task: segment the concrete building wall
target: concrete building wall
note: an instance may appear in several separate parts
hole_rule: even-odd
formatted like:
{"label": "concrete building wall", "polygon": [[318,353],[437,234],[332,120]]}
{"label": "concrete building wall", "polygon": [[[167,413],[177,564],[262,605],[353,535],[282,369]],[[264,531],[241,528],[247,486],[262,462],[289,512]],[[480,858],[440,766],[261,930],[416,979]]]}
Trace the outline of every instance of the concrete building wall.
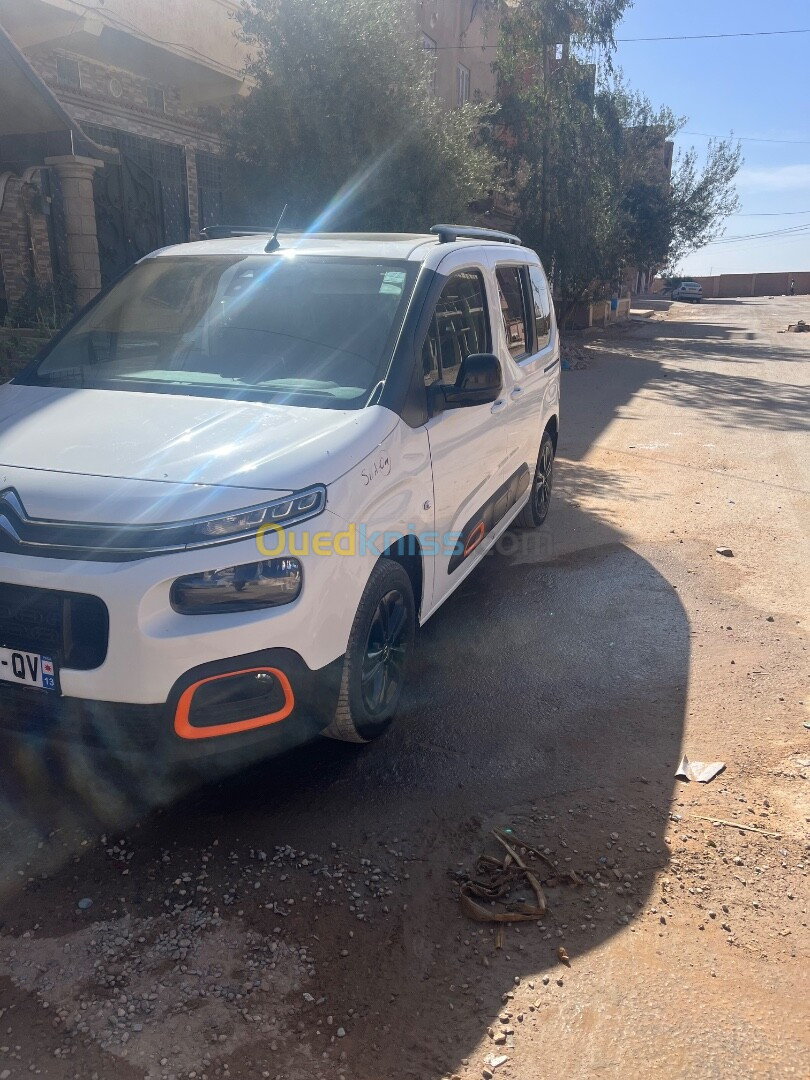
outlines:
{"label": "concrete building wall", "polygon": [[497,23],[492,13],[485,17],[484,4],[479,0],[414,0],[418,28],[424,36],[425,48],[435,47],[435,63],[436,67],[435,90],[438,97],[451,109],[459,105],[460,67],[469,72],[469,100],[474,102],[494,100],[496,91],[496,80],[492,68],[498,36]]}
{"label": "concrete building wall", "polygon": [[37,45],[72,39],[75,50],[88,57],[102,56],[126,69],[132,66],[125,60],[137,52],[140,65],[151,69],[150,74],[159,83],[168,71],[182,72],[184,91],[189,100],[206,100],[215,84],[224,85],[220,80],[211,80],[211,72],[238,83],[245,56],[244,48],[236,37],[233,15],[239,8],[237,0],[105,0],[101,3],[89,4],[84,0],[0,0],[0,20],[20,48],[27,52]]}
{"label": "concrete building wall", "polygon": [[765,273],[716,275],[709,277],[695,277],[691,278],[702,286],[705,298],[724,298],[785,295],[789,294],[791,281],[795,281],[795,294],[810,295],[810,271],[787,271]]}

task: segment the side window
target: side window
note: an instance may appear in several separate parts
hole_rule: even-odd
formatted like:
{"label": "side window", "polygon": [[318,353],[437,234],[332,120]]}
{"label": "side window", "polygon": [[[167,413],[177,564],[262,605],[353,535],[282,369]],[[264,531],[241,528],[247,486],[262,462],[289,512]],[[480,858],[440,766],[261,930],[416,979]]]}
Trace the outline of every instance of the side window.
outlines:
{"label": "side window", "polygon": [[510,266],[497,268],[496,272],[499,289],[500,304],[505,328],[507,345],[512,356],[517,359],[527,355],[531,349],[532,338],[524,285],[525,271],[521,267]]}
{"label": "side window", "polygon": [[551,328],[551,305],[548,286],[544,273],[540,267],[530,267],[529,271],[534,309],[537,342],[536,347],[538,351],[544,348],[549,344]]}
{"label": "side window", "polygon": [[463,359],[468,355],[492,351],[484,281],[481,274],[473,269],[452,274],[441,295],[423,346],[422,356],[425,385],[443,384],[450,386],[455,384]]}

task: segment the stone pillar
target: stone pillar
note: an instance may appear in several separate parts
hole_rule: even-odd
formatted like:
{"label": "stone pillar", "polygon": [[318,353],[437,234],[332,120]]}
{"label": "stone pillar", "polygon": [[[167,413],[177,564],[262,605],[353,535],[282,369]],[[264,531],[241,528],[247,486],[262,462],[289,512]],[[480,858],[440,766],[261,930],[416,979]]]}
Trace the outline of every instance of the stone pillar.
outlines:
{"label": "stone pillar", "polygon": [[78,306],[82,306],[94,297],[101,288],[101,278],[93,187],[93,176],[95,169],[103,167],[102,161],[84,157],[70,156],[45,158],[45,164],[54,168],[59,176],[63,202],[68,266],[75,279]]}

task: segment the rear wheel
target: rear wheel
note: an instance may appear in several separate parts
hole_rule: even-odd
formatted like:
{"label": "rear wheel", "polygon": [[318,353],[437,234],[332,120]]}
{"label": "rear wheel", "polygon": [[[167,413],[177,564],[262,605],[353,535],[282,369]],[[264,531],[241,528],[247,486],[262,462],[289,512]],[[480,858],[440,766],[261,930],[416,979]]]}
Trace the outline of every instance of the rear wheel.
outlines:
{"label": "rear wheel", "polygon": [[323,734],[342,741],[362,744],[377,738],[390,726],[397,709],[414,640],[416,619],[413,592],[409,576],[401,565],[389,558],[381,558],[375,566],[360,602],[351,631],[343,669],[339,699],[333,720]]}
{"label": "rear wheel", "polygon": [[547,430],[542,437],[530,498],[518,517],[517,524],[526,527],[540,527],[546,519],[549,510],[553,481],[554,447],[550,434]]}

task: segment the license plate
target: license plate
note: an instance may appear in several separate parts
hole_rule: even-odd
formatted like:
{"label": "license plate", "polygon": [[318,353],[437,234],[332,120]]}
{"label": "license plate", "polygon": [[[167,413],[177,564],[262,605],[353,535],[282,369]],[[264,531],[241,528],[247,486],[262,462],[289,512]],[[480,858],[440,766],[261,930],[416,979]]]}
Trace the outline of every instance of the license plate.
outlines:
{"label": "license plate", "polygon": [[0,681],[31,686],[46,690],[56,690],[56,671],[54,662],[50,657],[34,653],[0,647]]}

